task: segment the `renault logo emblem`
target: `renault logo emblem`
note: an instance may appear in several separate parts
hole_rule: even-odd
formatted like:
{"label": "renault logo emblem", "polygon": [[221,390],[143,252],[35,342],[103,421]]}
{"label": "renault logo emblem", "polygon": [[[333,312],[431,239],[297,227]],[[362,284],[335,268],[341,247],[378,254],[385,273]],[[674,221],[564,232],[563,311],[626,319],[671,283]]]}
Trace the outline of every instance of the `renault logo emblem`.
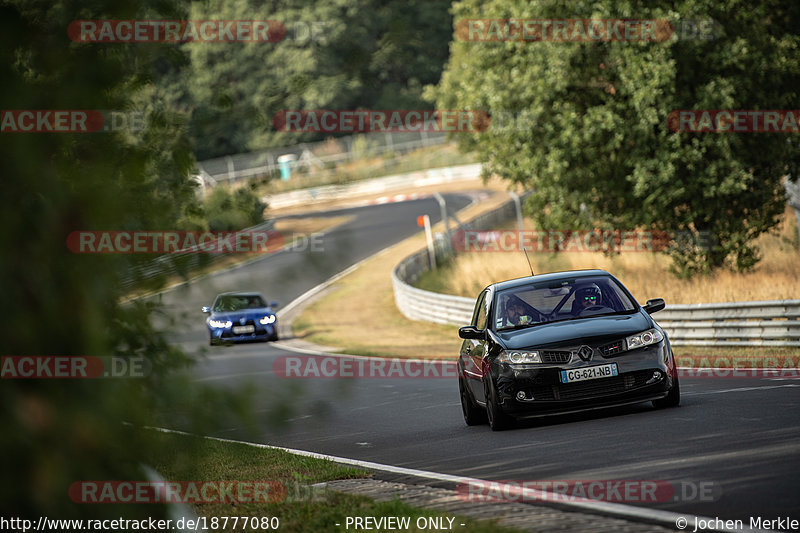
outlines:
{"label": "renault logo emblem", "polygon": [[582,361],[588,362],[592,357],[593,353],[593,349],[589,346],[583,345],[578,351],[578,355]]}

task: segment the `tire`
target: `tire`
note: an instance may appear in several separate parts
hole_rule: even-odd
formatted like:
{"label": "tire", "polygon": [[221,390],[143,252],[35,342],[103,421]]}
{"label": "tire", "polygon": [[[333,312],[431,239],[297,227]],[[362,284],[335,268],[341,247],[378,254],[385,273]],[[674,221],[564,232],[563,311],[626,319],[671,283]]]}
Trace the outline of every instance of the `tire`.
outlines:
{"label": "tire", "polygon": [[474,404],[464,384],[463,379],[459,378],[459,387],[462,411],[462,412],[466,425],[471,426],[480,425],[486,423],[487,420],[485,411]]}
{"label": "tire", "polygon": [[675,407],[679,406],[680,402],[680,387],[678,378],[674,376],[674,384],[672,388],[666,397],[661,399],[655,400],[652,403],[655,408],[666,408]]}
{"label": "tire", "polygon": [[497,400],[496,391],[489,377],[489,382],[485,383],[486,393],[486,415],[490,426],[493,431],[501,431],[509,428],[514,425],[514,419],[503,412]]}

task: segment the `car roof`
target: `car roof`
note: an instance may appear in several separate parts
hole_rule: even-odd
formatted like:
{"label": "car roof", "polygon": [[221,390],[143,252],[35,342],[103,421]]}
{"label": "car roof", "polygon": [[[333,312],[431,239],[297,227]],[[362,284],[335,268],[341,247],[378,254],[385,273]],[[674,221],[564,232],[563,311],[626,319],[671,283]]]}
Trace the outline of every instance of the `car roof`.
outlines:
{"label": "car roof", "polygon": [[503,281],[492,284],[488,286],[497,290],[502,290],[514,288],[527,285],[531,283],[541,282],[556,281],[568,278],[572,279],[578,278],[602,276],[613,277],[609,272],[599,269],[590,269],[588,270],[578,270],[555,272],[530,276]]}

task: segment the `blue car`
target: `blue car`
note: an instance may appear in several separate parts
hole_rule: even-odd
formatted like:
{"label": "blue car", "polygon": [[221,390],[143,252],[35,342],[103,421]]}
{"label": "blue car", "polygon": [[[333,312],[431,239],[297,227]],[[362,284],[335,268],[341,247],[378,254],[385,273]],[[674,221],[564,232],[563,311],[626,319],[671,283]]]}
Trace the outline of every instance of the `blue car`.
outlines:
{"label": "blue car", "polygon": [[261,294],[254,292],[232,292],[220,294],[216,297],[212,306],[202,308],[203,312],[210,315],[206,321],[209,333],[209,345],[228,344],[238,342],[261,341],[271,341],[278,340],[277,316],[273,310],[278,307],[278,302],[267,303]]}

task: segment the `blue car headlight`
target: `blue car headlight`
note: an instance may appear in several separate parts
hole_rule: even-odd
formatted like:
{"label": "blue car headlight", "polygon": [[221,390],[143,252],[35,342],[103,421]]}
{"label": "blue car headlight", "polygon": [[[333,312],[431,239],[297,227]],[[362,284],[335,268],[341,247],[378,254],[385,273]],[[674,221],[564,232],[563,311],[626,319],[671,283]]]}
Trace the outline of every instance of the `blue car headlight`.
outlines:
{"label": "blue car headlight", "polygon": [[651,329],[644,332],[631,336],[626,339],[627,349],[633,349],[649,345],[655,344],[662,341],[664,337],[661,331],[657,329]]}
{"label": "blue car headlight", "polygon": [[271,324],[275,322],[276,320],[276,315],[269,315],[260,319],[259,322],[260,324],[265,325]]}
{"label": "blue car headlight", "polygon": [[232,321],[226,321],[210,319],[208,322],[209,326],[213,328],[227,328],[231,326],[232,325]]}
{"label": "blue car headlight", "polygon": [[540,363],[542,362],[538,351],[518,350],[504,350],[499,356],[497,360],[502,363],[513,364],[519,364]]}

